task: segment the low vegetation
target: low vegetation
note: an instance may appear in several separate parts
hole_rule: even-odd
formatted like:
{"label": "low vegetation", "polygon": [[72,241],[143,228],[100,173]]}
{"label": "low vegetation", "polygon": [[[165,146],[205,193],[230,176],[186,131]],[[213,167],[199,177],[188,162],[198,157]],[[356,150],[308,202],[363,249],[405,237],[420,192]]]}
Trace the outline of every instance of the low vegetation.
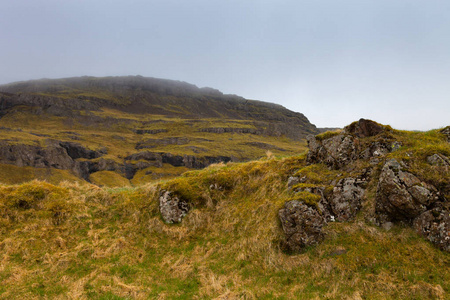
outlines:
{"label": "low vegetation", "polygon": [[[100,188],[94,185],[64,182],[56,186],[39,180],[23,184],[0,186],[0,299],[58,298],[123,299],[212,299],[294,299],[322,298],[327,299],[447,299],[450,291],[450,255],[437,249],[407,226],[397,224],[389,231],[371,224],[364,216],[371,209],[363,209],[352,222],[330,222],[325,228],[325,241],[298,254],[287,254],[280,249],[280,240],[283,234],[277,215],[278,210],[293,197],[293,191],[287,188],[287,180],[290,175],[304,176],[309,179],[294,188],[302,189],[324,186],[344,175],[331,170],[320,164],[306,166],[305,155],[279,158],[270,155],[266,158],[246,163],[217,164],[200,171],[190,171],[177,178],[136,187]],[[410,152],[426,153],[433,146],[433,152],[448,153],[448,145],[444,145],[439,134],[395,132],[394,136],[404,144],[400,150],[389,154],[406,160]],[[192,208],[180,224],[168,225],[162,221],[157,205],[160,189],[170,190],[190,203]],[[434,180],[435,175],[431,169],[416,173],[424,179]],[[374,188],[371,181],[365,206],[370,206],[373,200],[370,190]],[[430,138],[425,142],[415,142],[416,134]],[[418,159],[407,162],[413,166],[423,159]]]}

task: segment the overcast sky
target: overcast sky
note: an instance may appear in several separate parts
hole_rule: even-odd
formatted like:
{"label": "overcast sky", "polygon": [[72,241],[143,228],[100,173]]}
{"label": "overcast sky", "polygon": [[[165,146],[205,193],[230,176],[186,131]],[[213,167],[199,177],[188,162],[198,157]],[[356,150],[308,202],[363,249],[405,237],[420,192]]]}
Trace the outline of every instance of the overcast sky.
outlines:
{"label": "overcast sky", "polygon": [[342,127],[362,117],[372,119],[399,129],[426,130],[450,125],[450,1],[418,0],[292,0],[159,0],[0,0],[0,83],[43,78],[57,78],[87,75],[100,76],[138,75],[187,81],[200,87],[207,86],[248,98],[278,103],[292,110],[301,112],[319,127]]}

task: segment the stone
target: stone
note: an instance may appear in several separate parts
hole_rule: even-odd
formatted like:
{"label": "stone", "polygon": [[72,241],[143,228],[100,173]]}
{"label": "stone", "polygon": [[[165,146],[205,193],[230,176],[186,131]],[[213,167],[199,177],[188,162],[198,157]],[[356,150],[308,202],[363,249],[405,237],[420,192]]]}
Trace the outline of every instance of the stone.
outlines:
{"label": "stone", "polygon": [[280,219],[285,238],[282,242],[281,245],[283,249],[289,252],[301,252],[305,247],[317,244],[318,243],[323,240],[324,236],[322,229],[326,221],[317,210],[316,208],[307,205],[297,200],[293,200],[285,203],[284,207],[280,209],[278,214]]}
{"label": "stone", "polygon": [[450,252],[450,211],[449,207],[436,207],[431,210],[429,210],[423,213],[414,220],[413,225],[416,231],[427,239],[440,249],[445,251]]}
{"label": "stone", "polygon": [[307,161],[309,164],[316,163],[326,163],[330,168],[338,169],[357,159],[357,150],[354,138],[348,135],[340,134],[321,141],[319,141],[313,136],[308,136],[307,138],[309,150],[307,157]]}
{"label": "stone", "polygon": [[360,120],[349,125],[344,128],[344,132],[351,134],[360,138],[369,137],[377,135],[383,132],[385,129],[383,126],[371,120],[369,120],[361,118]]}
{"label": "stone", "polygon": [[171,224],[172,223],[180,223],[183,217],[188,213],[190,209],[190,205],[186,201],[182,200],[177,196],[170,191],[162,190],[160,193],[159,202],[159,206],[160,212],[164,222]]}
{"label": "stone", "polygon": [[440,129],[440,133],[442,133],[446,138],[448,143],[449,142],[450,144],[450,126],[447,126],[441,130]]}
{"label": "stone", "polygon": [[438,154],[434,154],[432,155],[427,157],[427,161],[430,165],[437,166],[442,166],[446,167],[450,166],[450,160],[446,157],[443,155]]}
{"label": "stone", "polygon": [[288,184],[287,182],[288,188],[294,188],[292,187],[299,183],[300,183],[300,181],[299,177],[290,176],[288,179]]}
{"label": "stone", "polygon": [[396,151],[400,149],[402,145],[402,143],[397,141],[394,141],[391,145],[391,152],[392,152]]}
{"label": "stone", "polygon": [[380,218],[385,221],[410,221],[425,211],[432,204],[438,200],[438,196],[434,187],[425,183],[420,181],[417,177],[410,173],[405,171],[399,162],[394,159],[390,159],[385,164],[382,169],[379,179],[376,194],[376,211]]}
{"label": "stone", "polygon": [[394,225],[392,222],[386,222],[382,224],[381,223],[381,227],[385,230],[387,231],[391,230]]}
{"label": "stone", "polygon": [[355,178],[345,178],[341,179],[333,189],[333,193],[328,201],[332,211],[332,213],[337,221],[347,221],[353,219],[356,215],[356,213],[360,210],[363,196],[365,191],[363,188],[359,187]]}

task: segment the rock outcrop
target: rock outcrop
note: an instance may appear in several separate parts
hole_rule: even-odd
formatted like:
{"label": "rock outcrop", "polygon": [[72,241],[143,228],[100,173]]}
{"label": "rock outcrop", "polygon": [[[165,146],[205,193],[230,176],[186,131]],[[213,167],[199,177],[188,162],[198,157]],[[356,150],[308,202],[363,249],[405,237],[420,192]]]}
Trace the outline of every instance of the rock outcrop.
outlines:
{"label": "rock outcrop", "polygon": [[349,135],[343,134],[339,134],[323,141],[319,141],[313,136],[308,136],[307,139],[309,150],[307,160],[309,164],[322,162],[334,169],[338,169],[357,159],[358,158],[355,138]]}
{"label": "rock outcrop", "polygon": [[[362,207],[369,180],[377,183],[373,210],[368,218],[388,230],[397,222],[412,226],[421,235],[442,250],[450,252],[450,203],[444,194],[448,193],[448,186],[440,182],[438,188],[431,184],[420,179],[409,170],[408,164],[394,158],[386,159],[388,154],[401,148],[401,143],[392,138],[388,128],[369,120],[362,119],[344,128],[342,132],[325,133],[318,136],[308,136],[309,151],[307,158],[307,164],[324,163],[332,170],[340,170],[344,172],[359,173],[361,175],[341,178],[323,183],[332,187],[332,192],[325,193],[325,188],[319,185],[308,183],[308,178],[292,176],[288,178],[288,186],[294,193],[299,192],[299,185],[301,191],[321,196],[315,208],[307,205],[300,200],[290,201],[278,212],[285,235],[285,248],[292,251],[299,251],[306,246],[319,242],[323,236],[322,229],[328,221],[351,221]],[[436,153],[423,158],[412,158],[413,153],[409,152],[404,154],[410,159],[427,163],[433,172],[443,172],[442,176],[448,176],[449,158],[441,153]],[[360,164],[367,166],[370,161],[370,167],[358,170]],[[440,131],[445,135],[449,133],[448,127]],[[361,164],[358,160],[366,161]]]}
{"label": "rock outcrop", "polygon": [[220,134],[225,133],[235,133],[260,135],[264,133],[263,132],[254,128],[243,128],[225,127],[215,127],[211,128],[204,128],[199,131],[202,132],[207,132]]}
{"label": "rock outcrop", "polygon": [[334,169],[340,169],[352,162],[361,159],[371,160],[375,163],[378,163],[378,158],[383,156],[390,152],[399,148],[400,144],[383,136],[378,140],[363,142],[365,138],[377,136],[386,131],[386,128],[370,120],[361,119],[357,122],[355,122],[345,128],[341,133],[337,133],[328,138],[322,139],[318,136],[308,135],[307,139],[309,150],[307,157],[307,162],[311,164],[316,163],[324,163]]}
{"label": "rock outcrop", "polygon": [[443,155],[438,154],[434,154],[432,155],[427,157],[427,162],[432,165],[435,166],[441,166],[446,167],[450,166],[450,160],[446,157]]}
{"label": "rock outcrop", "polygon": [[105,153],[98,151],[90,150],[76,143],[55,141],[56,140],[46,140],[47,147],[19,144],[9,144],[5,142],[0,142],[0,163],[7,164],[12,164],[21,167],[29,166],[39,168],[51,168],[67,170],[71,170],[80,177],[86,180],[89,180],[89,174],[92,173],[95,168],[90,162],[82,161],[78,161],[75,159],[82,158],[90,159],[102,156]]}
{"label": "rock outcrop", "polygon": [[126,161],[135,161],[144,160],[150,162],[151,165],[157,167],[162,167],[164,163],[166,163],[176,167],[183,166],[193,169],[199,169],[204,168],[210,165],[215,163],[226,162],[232,161],[232,158],[227,156],[206,156],[180,155],[176,155],[169,153],[157,152],[143,151],[145,152],[140,152],[130,155],[125,158]]}
{"label": "rock outcrop", "polygon": [[405,171],[398,161],[394,159],[389,159],[382,169],[379,179],[376,196],[376,211],[380,220],[393,221],[410,221],[422,213],[426,211],[429,206],[438,200],[436,189],[432,186],[420,181],[417,177],[410,173]]}
{"label": "rock outcrop", "polygon": [[359,138],[362,138],[374,136],[384,132],[385,128],[385,127],[373,121],[365,119],[360,119],[360,120],[349,125],[344,128],[345,132],[353,135]]}
{"label": "rock outcrop", "polygon": [[328,201],[330,207],[333,215],[337,221],[348,221],[354,218],[361,207],[364,194],[365,190],[361,187],[357,179],[349,177],[340,180],[333,189],[332,195]]}
{"label": "rock outcrop", "polygon": [[162,190],[160,193],[159,202],[159,206],[160,212],[164,222],[169,223],[180,223],[185,215],[189,212],[190,208],[189,204],[185,201],[182,200],[171,192],[170,191]]}
{"label": "rock outcrop", "polygon": [[446,136],[447,139],[448,140],[446,141],[450,143],[450,126],[448,126],[439,131],[442,133],[442,134]]}
{"label": "rock outcrop", "polygon": [[316,208],[307,205],[297,200],[293,200],[285,203],[284,208],[280,209],[278,213],[285,236],[285,238],[282,242],[282,248],[289,252],[300,252],[305,247],[316,244],[323,240],[324,236],[322,229],[326,222],[324,217],[320,214]]}
{"label": "rock outcrop", "polygon": [[437,207],[425,212],[420,215],[414,220],[413,225],[416,231],[442,250],[450,252],[450,208],[447,202],[447,207],[441,205]]}

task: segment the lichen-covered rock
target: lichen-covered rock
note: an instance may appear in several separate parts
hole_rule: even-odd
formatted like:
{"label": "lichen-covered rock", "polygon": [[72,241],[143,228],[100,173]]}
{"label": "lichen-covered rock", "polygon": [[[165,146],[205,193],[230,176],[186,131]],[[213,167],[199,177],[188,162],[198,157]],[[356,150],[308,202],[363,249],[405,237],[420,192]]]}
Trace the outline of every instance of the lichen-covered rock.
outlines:
{"label": "lichen-covered rock", "polygon": [[319,141],[313,136],[308,136],[307,138],[309,150],[307,157],[307,163],[325,163],[330,167],[336,169],[340,168],[352,161],[358,159],[357,150],[354,138],[349,135],[340,134],[321,141]]}
{"label": "lichen-covered rock", "polygon": [[442,166],[446,167],[450,166],[450,162],[448,158],[443,155],[437,154],[432,155],[427,157],[427,162],[432,165],[435,166]]}
{"label": "lichen-covered rock", "polygon": [[189,204],[185,201],[181,200],[178,196],[174,195],[169,191],[163,190],[160,192],[159,203],[159,207],[163,220],[167,223],[180,223],[185,215],[189,212],[190,208]]}
{"label": "lichen-covered rock", "polygon": [[[381,158],[387,154],[393,149],[394,149],[394,146],[385,142],[379,142],[377,141],[372,143],[366,148],[362,151],[360,152],[359,157],[363,159],[370,160],[371,163],[375,164],[379,163],[380,159]],[[395,143],[394,141],[395,145],[397,145],[396,141]]]}
{"label": "lichen-covered rock", "polygon": [[333,189],[333,193],[328,202],[329,202],[332,212],[334,216],[337,221],[346,221],[350,220],[354,218],[361,207],[362,199],[364,195],[364,189],[358,186],[356,178],[344,178],[339,181]]}
{"label": "lichen-covered rock", "polygon": [[324,217],[318,212],[316,208],[307,205],[297,200],[293,200],[285,203],[284,208],[280,209],[278,214],[280,219],[285,236],[282,246],[285,250],[292,252],[300,252],[305,247],[316,244],[323,240],[324,236],[322,230],[322,228],[325,223]]}
{"label": "lichen-covered rock", "polygon": [[445,251],[450,252],[450,212],[449,208],[436,207],[435,209],[430,210],[423,213],[414,220],[413,225],[416,231],[438,247],[439,248]]}
{"label": "lichen-covered rock", "polygon": [[438,200],[436,189],[432,186],[420,181],[417,177],[412,174],[402,170],[403,169],[399,162],[394,159],[389,159],[383,167],[378,182],[376,198],[376,210],[381,220],[394,220],[410,221],[425,211],[433,203]]}
{"label": "lichen-covered rock", "polygon": [[[311,136],[307,136],[309,151],[307,157],[308,164],[319,163],[326,163],[330,168],[339,169],[347,165],[351,162],[360,159],[370,160],[371,164],[376,164],[387,154],[400,148],[401,143],[392,139],[388,134],[381,134],[387,131],[385,127],[371,120],[361,119],[344,128],[343,132],[338,134]],[[371,139],[366,138],[376,136],[381,135]]]}

